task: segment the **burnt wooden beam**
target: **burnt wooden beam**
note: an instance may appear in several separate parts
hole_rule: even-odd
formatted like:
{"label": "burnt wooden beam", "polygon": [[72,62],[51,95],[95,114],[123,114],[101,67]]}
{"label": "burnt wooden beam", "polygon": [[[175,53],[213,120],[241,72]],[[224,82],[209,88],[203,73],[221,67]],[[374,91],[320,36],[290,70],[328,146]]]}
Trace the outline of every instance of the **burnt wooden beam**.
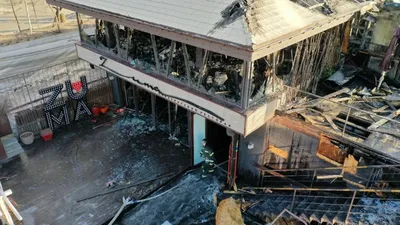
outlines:
{"label": "burnt wooden beam", "polygon": [[127,42],[126,57],[127,61],[129,58],[129,50],[131,46],[132,42],[132,37],[131,39],[133,31],[131,28],[127,27]]}
{"label": "burnt wooden beam", "polygon": [[120,56],[121,56],[120,42],[119,35],[119,26],[118,24],[114,24],[113,27],[113,31],[116,38],[116,43],[117,55]]}
{"label": "burnt wooden beam", "polygon": [[96,48],[98,45],[98,36],[99,26],[99,22],[97,18],[95,20],[95,42]]}
{"label": "burnt wooden beam", "polygon": [[241,101],[241,105],[243,109],[247,109],[249,105],[249,100],[251,96],[252,93],[250,93],[251,87],[251,77],[253,70],[253,62],[248,62],[248,61],[244,63],[244,72],[243,76],[244,78],[242,81],[242,88]]}
{"label": "burnt wooden beam", "polygon": [[206,70],[207,66],[207,60],[208,62],[209,55],[211,55],[208,50],[205,50],[205,52],[203,56],[202,64],[199,72],[199,76],[198,80],[197,87],[199,87]]}
{"label": "burnt wooden beam", "polygon": [[182,47],[184,59],[186,74],[188,81],[188,85],[191,86],[191,72],[189,64],[189,55],[188,53],[186,44],[183,44],[182,42]]}
{"label": "burnt wooden beam", "polygon": [[156,43],[155,37],[152,33],[150,36],[151,36],[151,41],[154,54],[154,59],[156,64],[156,68],[158,72],[160,72],[160,68],[161,68],[159,59],[157,46]]}
{"label": "burnt wooden beam", "polygon": [[169,53],[167,65],[166,76],[169,76],[171,68],[173,57],[174,52],[176,47],[176,42],[174,41],[171,42],[170,51]]}

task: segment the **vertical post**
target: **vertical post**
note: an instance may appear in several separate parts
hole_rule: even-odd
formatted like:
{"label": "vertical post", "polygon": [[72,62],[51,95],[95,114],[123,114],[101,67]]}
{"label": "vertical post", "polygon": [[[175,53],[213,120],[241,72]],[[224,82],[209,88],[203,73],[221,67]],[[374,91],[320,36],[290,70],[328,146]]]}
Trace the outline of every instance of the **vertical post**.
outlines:
{"label": "vertical post", "polygon": [[188,85],[191,86],[191,72],[189,64],[189,55],[188,53],[186,44],[182,43],[182,47],[184,59],[186,74],[188,81]]}
{"label": "vertical post", "polygon": [[153,126],[155,129],[156,125],[156,96],[155,94],[151,94],[151,98],[152,114],[152,118]]}
{"label": "vertical post", "polygon": [[[316,177],[316,172],[317,172],[315,168],[314,170],[313,177],[311,183],[310,188],[312,188]],[[296,172],[297,172],[297,171],[296,170]]]}
{"label": "vertical post", "polygon": [[205,50],[205,52],[203,56],[202,64],[200,69],[199,73],[198,77],[199,76],[198,80],[197,87],[200,87],[200,84],[207,68],[207,63],[209,56],[210,58],[211,52],[210,54],[208,50]]}
{"label": "vertical post", "polygon": [[95,22],[95,46],[98,47],[98,37],[99,25],[99,21],[96,17]]}
{"label": "vertical post", "polygon": [[161,68],[159,59],[157,46],[156,43],[155,37],[152,33],[151,36],[151,41],[154,55],[154,59],[156,64],[156,68],[158,72],[160,72],[160,68]]}
{"label": "vertical post", "polygon": [[253,69],[253,63],[248,61],[247,60],[244,64],[244,78],[242,81],[241,100],[241,105],[243,109],[247,109],[249,104],[250,94],[251,96],[250,90],[251,76]]}
{"label": "vertical post", "polygon": [[[193,127],[192,118],[192,114],[188,109],[187,111],[188,133],[188,141],[189,147],[192,153],[193,153]],[[193,159],[193,154],[191,158]]]}
{"label": "vertical post", "polygon": [[[58,30],[59,33],[60,31],[60,9],[59,7],[55,7],[56,9],[56,22]],[[80,23],[78,24],[82,24],[80,22],[80,17],[78,21]],[[78,13],[77,14],[78,16]]]}
{"label": "vertical post", "polygon": [[78,12],[76,12],[76,16],[78,25],[78,29],[81,42],[83,42],[82,29],[81,24],[80,17]]}
{"label": "vertical post", "polygon": [[348,111],[346,118],[346,120],[343,128],[342,137],[344,137],[346,128],[348,121],[351,110],[351,108],[349,108]]}
{"label": "vertical post", "polygon": [[354,201],[357,193],[358,192],[354,191],[350,205],[348,211],[345,221],[345,224],[347,224],[348,219],[350,215],[352,207],[353,207]]}
{"label": "vertical post", "polygon": [[132,39],[132,34],[133,30],[132,29],[128,27],[127,30],[127,42],[126,57],[127,61],[129,58],[129,50],[131,45]]}
{"label": "vertical post", "polygon": [[171,137],[172,135],[172,131],[171,116],[171,104],[168,100],[168,115],[169,129],[169,133]]}
{"label": "vertical post", "polygon": [[32,33],[32,26],[30,18],[29,10],[27,5],[26,0],[24,0],[24,3],[28,19],[29,26],[30,32],[31,35]]}
{"label": "vertical post", "polygon": [[113,31],[116,38],[116,43],[117,55],[121,57],[122,54],[121,49],[120,41],[119,32],[119,26],[118,24],[114,24],[113,27]]}
{"label": "vertical post", "polygon": [[31,106],[31,108],[33,108],[32,103],[33,103],[32,100],[29,90],[29,88],[27,86],[26,77],[25,79],[25,74],[24,72],[23,76],[25,87],[27,91],[29,99]]}
{"label": "vertical post", "polygon": [[298,190],[294,190],[294,191],[291,204],[290,209],[290,211],[292,211],[294,206],[295,199],[297,191]]}
{"label": "vertical post", "polygon": [[31,2],[33,9],[35,17],[36,25],[37,23],[37,28],[39,28],[39,21],[38,20],[36,11],[34,2],[32,1],[34,0],[31,0]]}
{"label": "vertical post", "polygon": [[16,14],[14,6],[12,0],[10,0],[11,5],[13,13],[14,16],[18,27],[19,32],[21,32],[21,30],[19,22],[17,17]]}
{"label": "vertical post", "polygon": [[136,113],[139,114],[139,98],[138,87],[137,89],[136,85],[132,85],[133,97],[134,101],[134,105]]}
{"label": "vertical post", "polygon": [[170,73],[173,57],[173,53],[174,53],[176,47],[176,43],[175,41],[171,41],[170,51],[169,54],[168,58],[167,67],[166,76],[168,77]]}

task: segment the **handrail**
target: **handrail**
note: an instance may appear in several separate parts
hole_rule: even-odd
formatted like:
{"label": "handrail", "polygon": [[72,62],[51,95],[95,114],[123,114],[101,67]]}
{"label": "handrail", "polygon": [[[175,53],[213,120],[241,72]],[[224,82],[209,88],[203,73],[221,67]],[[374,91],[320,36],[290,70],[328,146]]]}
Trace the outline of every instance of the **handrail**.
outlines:
{"label": "handrail", "polygon": [[319,191],[324,192],[322,191],[331,192],[360,192],[373,193],[377,192],[390,193],[400,193],[400,189],[380,189],[366,188],[362,189],[344,188],[339,189],[331,188],[306,188],[286,187],[243,187],[240,189],[247,190],[261,190],[282,191]]}
{"label": "handrail", "polygon": [[360,169],[379,168],[395,168],[400,167],[400,164],[396,165],[376,165],[358,166],[334,167],[316,168],[299,168],[281,169],[269,169],[265,167],[261,167],[261,170],[266,171],[282,172],[299,171],[305,171],[324,170],[330,170],[349,169]]}

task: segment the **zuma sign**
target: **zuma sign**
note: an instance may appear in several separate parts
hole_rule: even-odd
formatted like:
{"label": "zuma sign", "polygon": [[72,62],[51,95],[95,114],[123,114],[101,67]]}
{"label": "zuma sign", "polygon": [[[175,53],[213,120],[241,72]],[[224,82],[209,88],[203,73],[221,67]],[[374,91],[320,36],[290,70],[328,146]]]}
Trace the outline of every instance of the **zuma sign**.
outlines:
{"label": "zuma sign", "polygon": [[[63,84],[59,84],[39,90],[39,95],[44,95],[48,93],[52,93],[49,98],[46,102],[44,108],[46,119],[50,129],[54,130],[54,126],[53,122],[60,124],[64,121],[66,125],[70,124],[70,120],[67,105],[65,100],[56,101],[58,97],[61,93],[63,88]],[[78,82],[71,83],[71,81],[69,80],[65,82],[66,89],[69,98],[77,101],[75,113],[75,120],[79,120],[80,116],[85,114],[92,115],[84,99],[89,89],[87,84],[86,77],[82,76]],[[55,114],[56,111],[59,111],[58,115]]]}

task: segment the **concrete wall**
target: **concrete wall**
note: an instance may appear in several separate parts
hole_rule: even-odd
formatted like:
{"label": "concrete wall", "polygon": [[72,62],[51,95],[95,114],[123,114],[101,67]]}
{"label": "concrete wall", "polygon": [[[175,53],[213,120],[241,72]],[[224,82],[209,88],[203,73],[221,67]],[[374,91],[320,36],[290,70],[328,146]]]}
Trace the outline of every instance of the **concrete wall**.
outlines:
{"label": "concrete wall", "polygon": [[[240,140],[239,153],[239,177],[244,180],[252,184],[257,185],[260,178],[260,169],[253,164],[262,164],[263,154],[265,148],[264,143],[266,135],[267,128],[267,124],[265,124],[253,132],[245,138],[242,136]],[[254,149],[248,149],[248,146],[251,142],[254,145]]]}

